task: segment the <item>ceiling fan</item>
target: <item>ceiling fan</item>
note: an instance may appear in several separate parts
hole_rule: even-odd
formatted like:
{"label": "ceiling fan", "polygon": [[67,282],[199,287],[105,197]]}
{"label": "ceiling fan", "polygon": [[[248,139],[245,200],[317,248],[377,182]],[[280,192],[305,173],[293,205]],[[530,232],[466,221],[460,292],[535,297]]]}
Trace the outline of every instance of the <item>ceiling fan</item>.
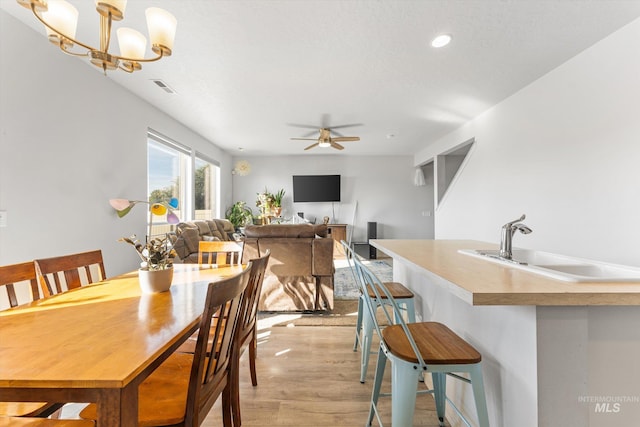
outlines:
{"label": "ceiling fan", "polygon": [[[335,136],[335,137],[331,135],[332,131],[330,128],[319,128],[319,138],[290,138],[293,140],[304,140],[317,141],[313,144],[308,146],[303,150],[308,150],[317,147],[323,147],[321,148],[331,147],[335,149],[342,150],[345,148],[339,142],[359,141],[361,139],[359,137],[341,136]],[[334,132],[336,135],[338,134]]]}

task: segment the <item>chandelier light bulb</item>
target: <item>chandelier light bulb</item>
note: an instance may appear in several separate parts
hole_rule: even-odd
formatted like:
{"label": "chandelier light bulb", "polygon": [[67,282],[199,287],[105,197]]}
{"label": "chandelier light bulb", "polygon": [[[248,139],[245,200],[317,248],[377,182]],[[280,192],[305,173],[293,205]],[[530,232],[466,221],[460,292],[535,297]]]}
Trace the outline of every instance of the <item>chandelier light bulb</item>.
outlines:
{"label": "chandelier light bulb", "polygon": [[[50,0],[48,3],[48,10],[42,14],[45,21],[52,27],[64,36],[71,39],[75,39],[78,17],[78,12],[76,8],[65,0]],[[52,42],[58,44],[60,39],[60,35],[49,28],[45,26],[47,35]]]}
{"label": "chandelier light bulb", "polygon": [[150,40],[153,47],[154,52],[159,53],[155,50],[161,49],[164,51],[164,55],[170,55],[173,48],[177,23],[176,18],[168,12],[162,9],[153,7],[147,9],[145,13],[146,15]]}
{"label": "chandelier light bulb", "polygon": [[120,69],[129,73],[142,69],[141,63],[154,62],[171,55],[174,43],[177,21],[173,15],[159,8],[151,7],[146,10],[147,23],[151,42],[151,49],[156,56],[145,58],[147,42],[146,38],[136,30],[124,27],[117,29],[117,36],[120,49],[120,55],[111,52],[112,28],[113,21],[123,20],[128,0],[95,0],[96,10],[99,15],[99,47],[95,47],[76,39],[76,31],[78,19],[78,10],[66,0],[15,0],[22,6],[30,10],[39,21],[45,26],[48,39],[65,53],[73,56],[88,57],[91,63],[103,70],[106,76],[107,70]]}
{"label": "chandelier light bulb", "polygon": [[122,27],[117,30],[117,34],[121,56],[133,59],[143,59],[145,55],[146,45],[147,41],[143,34],[131,28]]}

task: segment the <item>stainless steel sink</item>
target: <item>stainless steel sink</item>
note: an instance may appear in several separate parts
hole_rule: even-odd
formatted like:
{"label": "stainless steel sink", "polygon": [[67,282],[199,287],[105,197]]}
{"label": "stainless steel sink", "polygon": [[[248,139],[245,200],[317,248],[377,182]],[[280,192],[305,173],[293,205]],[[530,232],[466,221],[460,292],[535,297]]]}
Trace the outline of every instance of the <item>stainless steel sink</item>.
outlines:
{"label": "stainless steel sink", "polygon": [[512,249],[512,260],[501,258],[498,250],[466,250],[459,250],[460,253],[506,266],[523,270],[564,281],[577,282],[640,282],[640,268],[629,266],[613,264],[539,251],[523,249]]}

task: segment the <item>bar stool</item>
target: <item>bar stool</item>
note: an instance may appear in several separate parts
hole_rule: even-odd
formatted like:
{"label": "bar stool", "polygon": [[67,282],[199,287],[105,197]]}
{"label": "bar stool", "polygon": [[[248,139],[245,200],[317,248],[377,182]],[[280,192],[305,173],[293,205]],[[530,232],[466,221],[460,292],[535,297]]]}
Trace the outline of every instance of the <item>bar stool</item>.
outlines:
{"label": "bar stool", "polygon": [[[474,348],[443,324],[434,322],[406,323],[400,314],[398,305],[388,289],[360,260],[355,259],[356,272],[361,284],[366,290],[364,294],[365,303],[380,339],[380,345],[369,414],[366,426],[370,426],[375,415],[381,427],[382,422],[378,412],[377,403],[380,396],[389,396],[380,392],[387,360],[391,361],[392,371],[391,379],[392,425],[396,427],[404,427],[413,425],[414,412],[417,393],[428,393],[434,395],[440,426],[444,426],[445,407],[447,400],[466,425],[471,425],[455,405],[446,396],[446,380],[448,376],[471,384],[480,427],[488,427],[489,423],[483,382],[480,353]],[[398,323],[381,329],[375,314],[378,307],[377,300],[381,300],[383,294],[389,302],[381,306],[388,322],[391,322],[392,316],[388,310],[392,310]],[[434,389],[417,391],[417,379],[424,373],[432,373]],[[469,373],[469,380],[458,373]],[[376,300],[370,298],[370,292],[376,296]]]}
{"label": "bar stool", "polygon": [[[371,351],[372,340],[374,329],[374,324],[371,318],[364,311],[364,289],[360,286],[360,296],[358,300],[358,307],[355,338],[353,351],[357,351],[359,343],[362,351],[360,382],[364,384]],[[409,322],[416,322],[415,313],[414,294],[410,290],[400,283],[396,282],[384,282],[387,288],[403,310],[405,311]],[[341,243],[344,249],[347,260],[356,284],[360,283],[357,277],[354,264],[355,253],[343,239]],[[381,300],[383,304],[387,304],[386,295],[381,292],[381,299],[376,299],[375,295],[371,293],[368,295],[379,305]],[[397,313],[396,316],[402,316],[402,313]],[[395,323],[399,323],[397,317]]]}

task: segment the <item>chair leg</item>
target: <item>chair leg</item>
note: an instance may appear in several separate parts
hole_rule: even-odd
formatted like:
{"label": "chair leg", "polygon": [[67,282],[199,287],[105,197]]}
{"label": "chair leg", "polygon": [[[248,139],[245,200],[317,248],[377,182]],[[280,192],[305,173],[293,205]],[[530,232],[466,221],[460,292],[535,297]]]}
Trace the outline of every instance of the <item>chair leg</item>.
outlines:
{"label": "chair leg", "polygon": [[[228,388],[229,391],[229,411],[233,421],[233,426],[240,426],[241,424],[240,402],[239,391],[239,361],[240,355],[238,354],[233,357],[232,364],[229,375],[229,382],[223,393],[223,412],[225,405],[224,394]],[[231,427],[227,425],[227,420],[223,418],[225,427]],[[225,411],[222,416],[226,416]]]}
{"label": "chair leg", "polygon": [[408,322],[410,323],[414,323],[416,322],[415,309],[414,298],[409,298],[404,300],[403,301],[407,312]]}
{"label": "chair leg", "polygon": [[373,322],[375,321],[371,317],[370,313],[366,312],[363,315],[362,337],[361,350],[361,373],[360,382],[364,384],[365,380],[368,366],[371,350],[374,326]]}
{"label": "chair leg", "polygon": [[[226,385],[222,393],[222,404],[223,426],[226,427],[233,427],[234,425],[232,421],[233,414],[232,405],[232,401],[233,399],[230,384]],[[241,424],[235,424],[239,426]]]}
{"label": "chair leg", "polygon": [[356,331],[354,344],[353,351],[357,351],[358,346],[360,339],[360,334],[362,326],[363,308],[363,300],[364,296],[362,295],[361,295],[358,300],[358,307],[356,323]]}
{"label": "chair leg", "polygon": [[378,357],[377,361],[373,387],[372,391],[372,395],[370,409],[367,426],[371,426],[373,418],[375,414],[374,408],[376,408],[384,375],[387,359],[381,346],[378,352]]}
{"label": "chair leg", "polygon": [[470,371],[470,376],[475,402],[478,419],[480,427],[489,427],[488,413],[482,373],[481,364],[479,363],[472,365]]}
{"label": "chair leg", "polygon": [[252,340],[249,344],[249,355],[250,371],[252,384],[254,387],[258,385],[257,380],[256,368],[257,346],[257,332],[254,328]]}
{"label": "chair leg", "polygon": [[434,396],[436,407],[436,411],[439,421],[439,425],[442,427],[444,426],[445,413],[446,399],[446,373],[442,372],[433,372],[432,376],[434,392]]}
{"label": "chair leg", "polygon": [[392,389],[391,393],[392,405],[391,413],[392,417],[392,426],[399,427],[412,426],[414,416],[418,383],[417,376],[420,371],[416,369],[414,364],[404,362],[398,359],[391,358],[392,370]]}

